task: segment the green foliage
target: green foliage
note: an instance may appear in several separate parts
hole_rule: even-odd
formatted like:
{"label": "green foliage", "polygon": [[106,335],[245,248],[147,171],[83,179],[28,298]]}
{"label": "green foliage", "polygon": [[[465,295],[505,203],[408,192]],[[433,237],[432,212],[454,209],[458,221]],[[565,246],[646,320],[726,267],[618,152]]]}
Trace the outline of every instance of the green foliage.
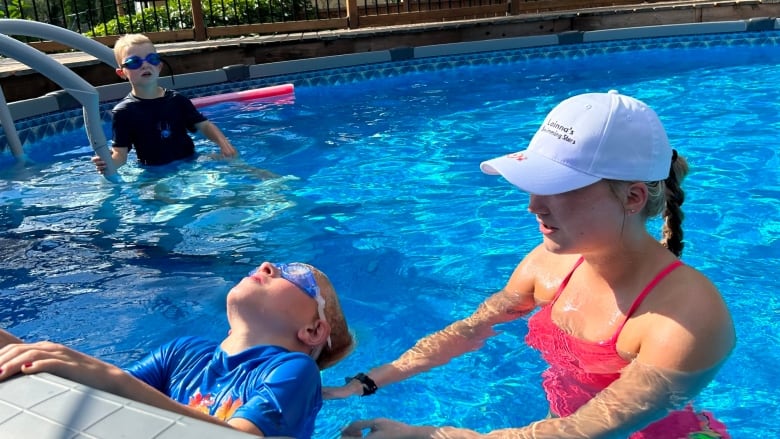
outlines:
{"label": "green foliage", "polygon": [[187,28],[192,28],[192,18],[189,10],[184,13],[178,13],[178,11],[168,11],[165,6],[146,8],[139,12],[131,15],[123,15],[96,26],[93,31],[84,33],[86,36],[91,37],[113,35],[118,35],[130,33],[140,33]]}
{"label": "green foliage", "polygon": [[80,0],[54,1],[49,0],[5,0],[0,5],[0,18],[10,18],[32,20],[79,31],[91,27],[93,23],[106,21],[115,15],[115,9],[112,1]]}
{"label": "green foliage", "polygon": [[6,4],[7,9],[0,8],[0,18],[20,19],[22,16],[21,12],[18,6],[14,4]]}
{"label": "green foliage", "polygon": [[[205,25],[208,27],[304,20],[316,18],[310,0],[201,0]],[[89,37],[183,29],[188,29],[193,27],[191,0],[168,0],[167,5],[145,8],[138,12],[117,17],[95,26],[94,31],[84,33]]]}
{"label": "green foliage", "polygon": [[0,18],[21,19],[25,17],[30,15],[32,8],[32,4],[23,5],[21,1],[9,1],[0,3]]}

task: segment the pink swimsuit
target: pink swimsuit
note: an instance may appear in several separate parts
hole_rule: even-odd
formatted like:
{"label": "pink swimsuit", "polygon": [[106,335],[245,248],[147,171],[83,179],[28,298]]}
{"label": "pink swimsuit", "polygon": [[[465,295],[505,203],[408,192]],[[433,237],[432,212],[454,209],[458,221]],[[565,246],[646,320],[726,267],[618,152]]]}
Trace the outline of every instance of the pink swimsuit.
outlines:
{"label": "pink swimsuit", "polygon": [[[562,418],[571,414],[620,377],[620,371],[630,363],[617,354],[616,342],[623,327],[645,298],[664,277],[682,264],[678,259],[666,267],[648,284],[635,300],[614,335],[608,340],[601,342],[586,341],[566,333],[553,323],[551,316],[553,306],[565,288],[575,270],[584,261],[580,258],[560,286],[553,299],[530,318],[526,343],[539,351],[549,367],[542,375],[544,388],[553,414]],[[690,406],[682,410],[672,412],[666,417],[631,435],[630,439],[671,439],[697,437],[696,433],[710,435],[700,437],[729,438],[724,426],[708,413],[696,413]]]}

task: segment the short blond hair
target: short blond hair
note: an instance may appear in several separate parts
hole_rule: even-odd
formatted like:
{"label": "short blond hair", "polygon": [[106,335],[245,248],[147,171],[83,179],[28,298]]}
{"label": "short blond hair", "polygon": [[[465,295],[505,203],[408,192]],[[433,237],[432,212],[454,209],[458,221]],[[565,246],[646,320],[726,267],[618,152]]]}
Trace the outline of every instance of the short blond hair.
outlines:
{"label": "short blond hair", "polygon": [[331,342],[330,346],[326,345],[316,360],[316,362],[320,370],[326,369],[340,361],[352,352],[355,346],[355,342],[354,337],[347,324],[346,319],[341,308],[337,293],[329,279],[322,271],[308,264],[305,264],[309,266],[316,280],[326,304],[325,309],[325,316],[331,328]]}
{"label": "short blond hair", "polygon": [[113,48],[114,55],[118,65],[120,66],[124,60],[122,59],[124,51],[129,47],[136,45],[148,44],[154,46],[153,42],[145,35],[141,34],[126,34],[117,39]]}

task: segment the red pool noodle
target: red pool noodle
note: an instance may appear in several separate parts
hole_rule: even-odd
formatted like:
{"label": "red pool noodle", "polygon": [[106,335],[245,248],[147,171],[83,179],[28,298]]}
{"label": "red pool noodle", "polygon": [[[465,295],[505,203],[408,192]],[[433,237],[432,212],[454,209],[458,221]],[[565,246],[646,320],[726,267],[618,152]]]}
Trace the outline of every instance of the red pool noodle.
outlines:
{"label": "red pool noodle", "polygon": [[197,108],[223,102],[265,98],[280,96],[290,94],[294,92],[294,84],[285,84],[235,92],[199,97],[190,99]]}

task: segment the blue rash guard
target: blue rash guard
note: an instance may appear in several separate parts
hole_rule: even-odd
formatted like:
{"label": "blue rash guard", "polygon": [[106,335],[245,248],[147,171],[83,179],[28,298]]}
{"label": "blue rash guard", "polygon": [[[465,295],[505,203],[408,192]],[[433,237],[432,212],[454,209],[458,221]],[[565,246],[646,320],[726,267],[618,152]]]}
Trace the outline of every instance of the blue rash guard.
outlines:
{"label": "blue rash guard", "polygon": [[197,337],[182,337],[168,343],[153,351],[146,357],[124,369],[129,373],[147,383],[177,401],[223,420],[235,417],[246,419],[259,428],[265,436],[291,436],[297,438],[310,438],[313,433],[316,416],[322,405],[320,372],[314,360],[302,353],[292,352],[280,347],[265,345],[253,347],[237,354],[230,356],[221,349],[218,343]]}

